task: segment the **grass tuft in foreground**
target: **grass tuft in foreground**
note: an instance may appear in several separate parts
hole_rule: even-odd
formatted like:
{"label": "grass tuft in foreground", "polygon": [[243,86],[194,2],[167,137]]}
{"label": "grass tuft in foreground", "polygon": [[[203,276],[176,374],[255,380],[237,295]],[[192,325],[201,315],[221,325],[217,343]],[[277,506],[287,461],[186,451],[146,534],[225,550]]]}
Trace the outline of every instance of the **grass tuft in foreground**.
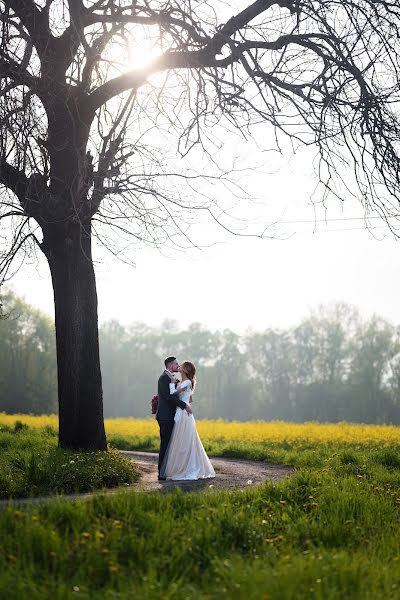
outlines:
{"label": "grass tuft in foreground", "polygon": [[115,450],[86,452],[73,452],[57,448],[57,433],[50,425],[42,429],[32,429],[20,421],[16,421],[13,427],[1,425],[0,434],[0,498],[22,497],[61,493],[85,492],[97,489],[132,483],[138,476],[132,463]]}
{"label": "grass tuft in foreground", "polygon": [[86,502],[57,500],[46,506],[23,511],[11,506],[0,515],[0,596],[8,600],[70,598],[100,599],[123,598],[160,599],[218,599],[222,597],[251,600],[329,600],[347,598],[354,600],[398,600],[400,593],[400,509],[397,495],[392,495],[388,480],[399,483],[398,474],[377,465],[374,473],[364,468],[364,476],[346,470],[355,463],[338,464],[318,472],[304,469],[288,480],[238,492],[183,493],[178,490],[169,494],[136,494],[127,490],[110,497],[98,496]]}

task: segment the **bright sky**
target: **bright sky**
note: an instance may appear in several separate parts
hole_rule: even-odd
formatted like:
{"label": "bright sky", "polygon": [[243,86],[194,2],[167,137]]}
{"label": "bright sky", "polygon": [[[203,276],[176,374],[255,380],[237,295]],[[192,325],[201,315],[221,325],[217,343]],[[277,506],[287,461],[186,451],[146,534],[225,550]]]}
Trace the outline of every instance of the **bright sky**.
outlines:
{"label": "bright sky", "polygon": [[[400,325],[400,245],[377,219],[370,222],[375,228],[371,233],[363,229],[363,220],[341,220],[363,216],[361,206],[350,202],[341,210],[331,201],[325,214],[318,206],[317,219],[323,219],[326,213],[328,223],[289,223],[280,225],[280,236],[290,239],[260,239],[232,236],[204,221],[192,228],[192,239],[205,245],[216,242],[213,246],[199,250],[193,249],[184,253],[172,252],[166,257],[153,248],[143,248],[132,253],[136,268],[125,265],[110,255],[95,249],[100,322],[114,318],[126,324],[135,321],[142,321],[150,325],[159,325],[165,318],[174,319],[183,327],[193,322],[200,322],[213,329],[229,328],[240,333],[250,327],[258,331],[268,327],[285,327],[296,323],[320,302],[344,301],[355,304],[366,317],[375,312]],[[309,196],[316,182],[308,156],[290,160],[281,157],[278,170],[270,174],[255,176],[252,184],[262,203],[252,210],[246,202],[236,212],[244,218],[257,214],[259,224],[282,217],[282,221],[314,220],[314,209],[310,204]],[[24,267],[13,280],[14,290],[26,297],[27,301],[53,315],[53,296],[47,263],[43,260],[38,268]]]}
{"label": "bright sky", "polygon": [[[269,327],[285,327],[296,323],[318,304],[343,301],[355,304],[366,317],[375,312],[400,325],[400,245],[378,219],[371,219],[372,231],[363,230],[363,211],[359,203],[349,200],[342,206],[336,201],[327,202],[326,212],[322,205],[313,206],[310,200],[316,181],[310,152],[300,152],[294,157],[263,152],[253,143],[248,144],[213,128],[209,133],[219,142],[227,164],[237,150],[243,159],[237,164],[260,165],[262,171],[240,181],[251,197],[260,202],[253,207],[247,202],[239,203],[234,212],[236,218],[254,221],[248,232],[261,231],[266,223],[281,219],[284,223],[278,228],[270,229],[272,237],[281,239],[259,239],[229,235],[203,217],[190,231],[193,241],[205,247],[184,252],[161,252],[149,247],[134,250],[130,255],[137,267],[125,265],[99,248],[94,248],[98,289],[100,323],[113,317],[125,324],[135,321],[142,321],[150,325],[159,325],[165,318],[177,320],[183,328],[193,322],[200,322],[213,329],[230,328],[240,333],[250,327],[259,331]],[[53,296],[48,266],[42,257],[38,266],[24,266],[13,280],[12,287],[30,303],[53,315]],[[148,58],[139,47],[132,50],[132,66],[142,66]],[[260,146],[268,147],[268,134],[257,125]],[[226,190],[221,202],[231,204]],[[168,139],[155,145],[168,147]],[[323,222],[313,223],[314,217]]]}

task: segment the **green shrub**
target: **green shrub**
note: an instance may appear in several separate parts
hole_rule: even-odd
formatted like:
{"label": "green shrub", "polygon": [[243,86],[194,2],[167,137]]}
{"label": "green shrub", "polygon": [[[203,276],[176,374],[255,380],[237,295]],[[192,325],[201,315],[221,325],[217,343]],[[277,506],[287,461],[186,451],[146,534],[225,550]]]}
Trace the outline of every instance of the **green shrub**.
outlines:
{"label": "green shrub", "polygon": [[340,454],[340,460],[341,464],[345,465],[348,464],[357,464],[358,460],[354,453],[350,451],[346,450]]}
{"label": "green shrub", "polygon": [[387,448],[375,454],[375,461],[379,464],[381,464],[387,467],[395,468],[396,469],[400,469],[400,452],[392,449]]}
{"label": "green shrub", "polygon": [[57,438],[52,428],[37,430],[15,425],[13,432],[0,430],[0,446],[2,450],[0,456],[0,497],[4,498],[13,497],[23,497],[55,493],[87,492],[92,490],[129,484],[136,480],[138,474],[132,462],[121,455],[117,450],[109,448],[106,452],[101,451],[85,452],[74,452],[57,448]]}
{"label": "green shrub", "polygon": [[17,433],[21,431],[24,431],[29,429],[29,426],[26,424],[18,420],[16,420],[14,428],[14,432]]}

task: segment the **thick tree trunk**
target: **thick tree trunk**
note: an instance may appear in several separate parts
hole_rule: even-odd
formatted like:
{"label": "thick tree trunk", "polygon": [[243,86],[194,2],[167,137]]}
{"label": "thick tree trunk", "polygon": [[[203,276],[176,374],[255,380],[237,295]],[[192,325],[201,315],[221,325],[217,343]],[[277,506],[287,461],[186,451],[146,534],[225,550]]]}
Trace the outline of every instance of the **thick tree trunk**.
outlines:
{"label": "thick tree trunk", "polygon": [[96,285],[91,250],[91,233],[90,222],[84,225],[66,221],[60,224],[48,224],[44,231],[43,250],[48,260],[51,272],[54,292],[58,379],[59,413],[59,446],[63,448],[80,449],[107,449],[103,417],[102,383],[100,366],[98,332],[97,298]]}

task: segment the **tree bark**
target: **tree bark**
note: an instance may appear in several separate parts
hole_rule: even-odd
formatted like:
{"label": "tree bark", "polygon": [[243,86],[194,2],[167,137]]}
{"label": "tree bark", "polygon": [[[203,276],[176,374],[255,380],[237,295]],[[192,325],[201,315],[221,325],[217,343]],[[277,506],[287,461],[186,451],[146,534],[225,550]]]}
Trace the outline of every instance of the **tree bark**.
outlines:
{"label": "tree bark", "polygon": [[107,448],[103,417],[103,401],[99,351],[97,301],[96,283],[91,251],[91,231],[90,220],[87,224],[75,223],[68,219],[62,223],[49,224],[44,228],[42,249],[48,260],[50,268],[54,293],[59,405],[59,447],[74,449],[90,450],[94,449],[103,450]]}

